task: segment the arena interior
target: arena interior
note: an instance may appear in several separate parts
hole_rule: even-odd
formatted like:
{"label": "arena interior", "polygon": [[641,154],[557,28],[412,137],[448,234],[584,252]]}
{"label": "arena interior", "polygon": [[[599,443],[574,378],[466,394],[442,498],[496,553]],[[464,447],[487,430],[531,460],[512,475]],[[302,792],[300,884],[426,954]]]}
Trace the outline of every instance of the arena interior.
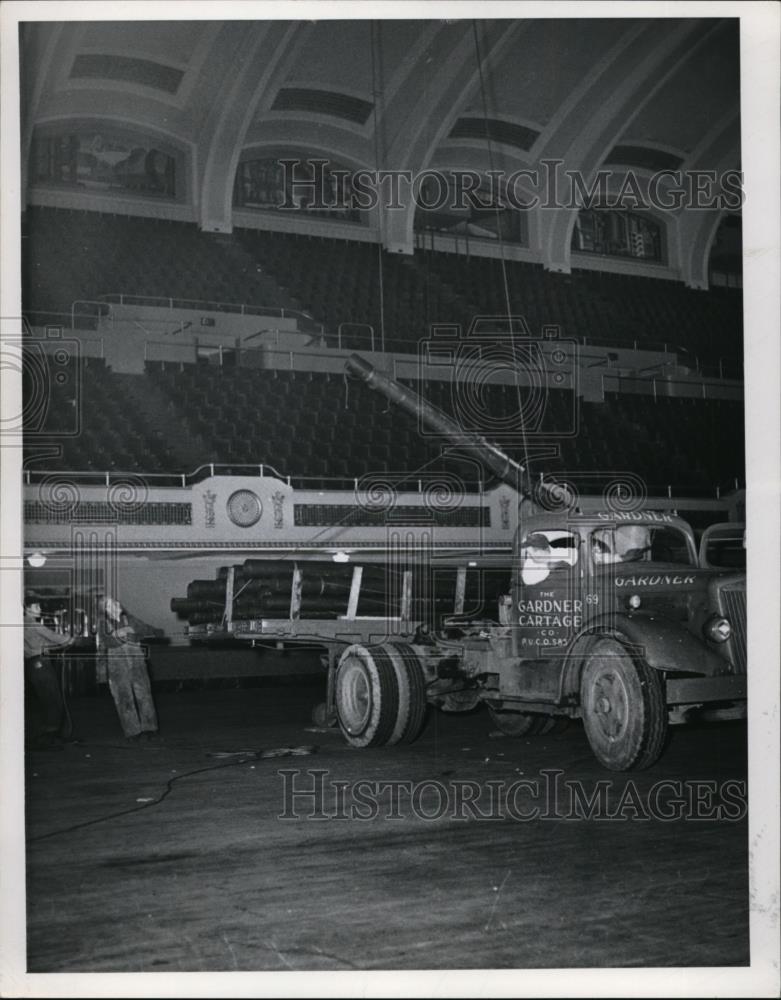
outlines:
{"label": "arena interior", "polygon": [[[53,683],[57,726],[47,725],[47,692],[31,682],[26,693],[27,969],[31,972],[505,969],[572,968],[745,966],[749,963],[745,683],[745,511],[739,26],[736,18],[596,19],[40,22],[21,25],[25,573],[28,620],[69,643],[41,654]],[[706,589],[679,600],[670,588],[707,577],[732,610],[734,658],[711,668],[725,634],[684,632],[677,661],[636,670],[644,685],[694,684],[698,671],[722,683],[706,705],[681,697],[624,767],[603,767],[578,700],[528,688],[492,688],[482,667],[455,687],[456,654],[438,655],[435,679],[419,665],[436,642],[501,644],[495,602],[519,580],[513,541],[542,510],[558,518],[666,519],[689,545],[689,574],[615,578],[670,586],[646,602],[664,644]],[[128,734],[105,654],[122,628],[135,629],[144,653],[139,669],[157,721]],[[349,645],[354,676],[376,679],[377,725],[362,742],[350,730],[350,705],[334,686]],[[524,779],[514,812],[486,819],[484,795]],[[460,431],[451,438],[397,395],[429,402]],[[607,818],[579,808],[602,789],[609,798]],[[359,363],[393,381],[384,392]],[[464,790],[480,795],[481,809],[464,808]],[[479,434],[502,456],[480,455]],[[568,522],[546,542],[561,549]],[[415,642],[398,651],[410,620]]]}

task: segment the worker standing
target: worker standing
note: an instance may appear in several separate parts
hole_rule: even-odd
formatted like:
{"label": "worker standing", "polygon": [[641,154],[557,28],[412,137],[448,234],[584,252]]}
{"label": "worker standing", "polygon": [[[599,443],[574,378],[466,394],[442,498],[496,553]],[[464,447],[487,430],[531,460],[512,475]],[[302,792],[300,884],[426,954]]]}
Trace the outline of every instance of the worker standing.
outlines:
{"label": "worker standing", "polygon": [[40,605],[32,598],[27,600],[24,609],[24,672],[26,685],[37,703],[39,717],[36,726],[29,725],[25,740],[32,746],[55,746],[59,740],[64,710],[63,699],[56,667],[47,653],[51,650],[68,646],[74,641],[70,635],[56,632],[43,624]]}
{"label": "worker standing", "polygon": [[129,613],[113,597],[105,596],[98,602],[101,619],[97,637],[99,653],[103,655],[109,686],[124,734],[129,739],[151,739],[158,730],[158,721],[152,694],[145,653],[142,640],[162,633]]}

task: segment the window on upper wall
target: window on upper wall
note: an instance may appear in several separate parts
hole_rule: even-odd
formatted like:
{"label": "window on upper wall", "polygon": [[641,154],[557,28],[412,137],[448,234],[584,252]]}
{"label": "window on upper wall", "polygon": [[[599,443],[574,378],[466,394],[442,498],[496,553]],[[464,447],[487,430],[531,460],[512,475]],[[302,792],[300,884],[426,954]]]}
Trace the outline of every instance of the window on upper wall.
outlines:
{"label": "window on upper wall", "polygon": [[662,225],[647,216],[619,209],[584,209],[578,213],[572,239],[572,251],[633,259],[651,262],[664,262],[663,250]]}
{"label": "window on upper wall", "polygon": [[239,163],[234,182],[233,207],[303,213],[337,221],[363,222],[362,213],[357,207],[351,181],[352,171],[322,157],[307,157],[293,153],[282,157],[243,160]]}
{"label": "window on upper wall", "polygon": [[132,192],[166,198],[175,198],[177,193],[177,159],[158,148],[151,138],[129,136],[93,128],[89,129],[76,129],[55,133],[36,133],[32,142],[30,179],[33,184],[63,186],[92,191],[111,191]]}
{"label": "window on upper wall", "polygon": [[415,193],[416,205],[414,228],[416,233],[437,232],[460,238],[499,241],[528,246],[527,226],[524,212],[507,204],[503,196],[491,187],[487,177],[484,184],[467,189],[445,171],[424,179],[419,191]]}

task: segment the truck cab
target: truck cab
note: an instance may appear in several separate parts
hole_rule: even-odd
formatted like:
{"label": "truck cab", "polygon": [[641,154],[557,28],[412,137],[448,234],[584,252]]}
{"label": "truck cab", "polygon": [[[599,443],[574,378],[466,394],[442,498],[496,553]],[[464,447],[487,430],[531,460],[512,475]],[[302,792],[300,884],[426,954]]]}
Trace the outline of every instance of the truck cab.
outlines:
{"label": "truck cab", "polygon": [[563,713],[582,717],[591,746],[604,765],[620,770],[652,764],[663,748],[668,720],[681,721],[689,709],[708,704],[744,704],[746,663],[745,573],[733,569],[702,565],[691,526],[672,513],[649,510],[618,511],[606,509],[584,513],[570,512],[541,513],[525,518],[515,548],[511,593],[501,616],[510,630],[510,654],[500,665],[492,706],[495,711]]}
{"label": "truck cab", "polygon": [[667,512],[644,511],[618,515],[608,510],[585,514],[536,515],[528,518],[519,534],[514,566],[513,601],[517,611],[516,650],[518,655],[546,656],[557,651],[566,652],[574,640],[596,622],[602,627],[614,627],[616,617],[652,611],[682,622],[694,592],[700,592],[709,575],[699,572],[694,537],[688,523]]}

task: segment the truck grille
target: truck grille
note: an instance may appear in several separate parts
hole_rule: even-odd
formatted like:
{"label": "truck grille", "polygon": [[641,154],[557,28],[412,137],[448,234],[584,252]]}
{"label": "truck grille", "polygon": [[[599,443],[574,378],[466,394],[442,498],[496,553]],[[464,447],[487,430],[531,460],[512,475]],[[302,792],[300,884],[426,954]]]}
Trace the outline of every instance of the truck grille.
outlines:
{"label": "truck grille", "polygon": [[747,657],[746,614],[746,599],[745,584],[741,583],[740,585],[726,585],[721,590],[721,596],[722,614],[729,619],[733,630],[731,640],[733,655],[733,662],[735,673],[746,674]]}

